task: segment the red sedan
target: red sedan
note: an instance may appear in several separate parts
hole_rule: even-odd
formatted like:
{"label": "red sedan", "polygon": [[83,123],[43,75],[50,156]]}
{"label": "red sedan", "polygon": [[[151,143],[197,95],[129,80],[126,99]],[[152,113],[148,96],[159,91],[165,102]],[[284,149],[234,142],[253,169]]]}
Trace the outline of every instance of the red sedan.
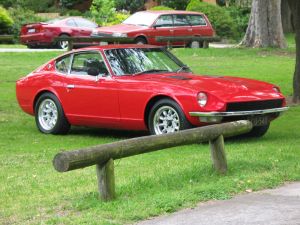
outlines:
{"label": "red sedan", "polygon": [[86,19],[79,17],[69,17],[67,18],[54,19],[47,22],[37,23],[24,25],[21,29],[20,40],[21,43],[28,46],[29,48],[33,48],[43,46],[48,46],[46,47],[55,46],[65,50],[68,46],[68,41],[63,41],[55,42],[53,38],[60,37],[89,37],[94,29],[98,27],[98,25]]}
{"label": "red sedan", "polygon": [[[175,37],[180,36],[203,36],[210,37],[214,35],[214,31],[208,19],[204,14],[195,12],[170,10],[172,11],[144,11],[135,13],[125,20],[122,24],[94,29],[92,35],[94,37],[127,37],[135,39],[135,43],[140,44],[165,45],[168,43],[157,42],[155,38],[158,36],[171,36]],[[172,43],[175,46],[183,46],[185,42]]]}
{"label": "red sedan", "polygon": [[22,109],[27,113],[35,116],[36,123],[39,130],[44,133],[60,134],[67,133],[71,125],[133,130],[149,130],[151,134],[162,134],[174,132],[192,127],[241,119],[249,119],[255,124],[251,134],[255,136],[261,136],[267,132],[270,122],[287,109],[284,96],[280,92],[279,88],[275,85],[259,81],[242,78],[222,76],[194,75],[189,68],[167,50],[163,48],[147,45],[106,45],[108,46],[91,47],[67,53],[50,61],[25,77],[18,80],[16,86],[17,99]]}

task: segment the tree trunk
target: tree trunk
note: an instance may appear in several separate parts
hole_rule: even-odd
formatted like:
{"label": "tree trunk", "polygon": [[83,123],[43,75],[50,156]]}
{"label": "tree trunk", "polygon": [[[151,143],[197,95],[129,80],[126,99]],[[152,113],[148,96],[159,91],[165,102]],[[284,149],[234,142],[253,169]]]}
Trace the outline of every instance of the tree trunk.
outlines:
{"label": "tree trunk", "polygon": [[292,19],[292,15],[288,2],[285,0],[283,0],[281,3],[281,12],[282,22],[283,32],[286,33],[290,33],[294,32],[294,29]]}
{"label": "tree trunk", "polygon": [[281,20],[281,0],[253,0],[252,5],[251,13],[247,30],[244,38],[241,44],[250,47],[273,47],[286,48],[286,44],[283,32]]}
{"label": "tree trunk", "polygon": [[296,51],[296,62],[294,75],[293,82],[293,102],[296,103],[300,103],[300,1],[298,0],[288,0],[289,5],[294,19],[293,23],[295,27],[295,31]]}

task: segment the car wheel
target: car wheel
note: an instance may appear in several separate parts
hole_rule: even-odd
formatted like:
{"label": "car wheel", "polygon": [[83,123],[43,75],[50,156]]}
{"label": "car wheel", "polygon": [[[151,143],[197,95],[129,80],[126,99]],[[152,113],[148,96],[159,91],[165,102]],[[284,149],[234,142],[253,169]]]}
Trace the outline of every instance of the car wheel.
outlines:
{"label": "car wheel", "polygon": [[42,133],[50,134],[65,134],[69,131],[70,127],[70,125],[66,118],[62,107],[59,101],[55,95],[51,93],[45,93],[40,96],[36,103],[35,108],[35,116],[36,124],[38,128]]}
{"label": "car wheel", "polygon": [[140,45],[144,44],[147,44],[147,40],[143,37],[138,37],[135,39],[135,43],[138,44],[142,44]]}
{"label": "car wheel", "polygon": [[149,130],[152,135],[157,135],[171,133],[179,131],[185,129],[191,128],[191,125],[187,120],[180,106],[175,102],[169,99],[162,99],[154,104],[154,105],[150,111],[148,121],[148,126]]}
{"label": "car wheel", "polygon": [[247,137],[261,137],[266,134],[269,128],[270,124],[269,122],[267,125],[261,126],[257,126],[253,127],[251,131],[249,133],[245,134]]}
{"label": "car wheel", "polygon": [[[57,43],[57,47],[61,49],[67,49],[69,45],[69,42],[67,41],[58,41]],[[71,37],[70,36],[64,34],[62,35],[58,36],[61,38]]]}

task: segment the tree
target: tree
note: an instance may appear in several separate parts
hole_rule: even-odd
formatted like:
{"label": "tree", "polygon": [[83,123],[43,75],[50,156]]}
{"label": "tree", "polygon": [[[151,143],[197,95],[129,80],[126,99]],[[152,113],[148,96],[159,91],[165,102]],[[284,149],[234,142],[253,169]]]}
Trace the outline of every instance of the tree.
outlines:
{"label": "tree", "polygon": [[293,82],[293,102],[296,103],[300,103],[300,1],[298,0],[288,0],[289,5],[292,12],[294,25],[295,31],[296,51],[296,62],[294,75]]}
{"label": "tree", "polygon": [[294,32],[294,29],[292,21],[292,15],[288,2],[285,0],[283,0],[281,3],[281,12],[282,22],[283,32],[285,33],[289,33]]}
{"label": "tree", "polygon": [[241,44],[250,47],[274,47],[285,48],[286,44],[283,32],[281,20],[281,0],[253,0],[252,4],[251,13],[249,21],[247,30],[243,40],[242,40]]}

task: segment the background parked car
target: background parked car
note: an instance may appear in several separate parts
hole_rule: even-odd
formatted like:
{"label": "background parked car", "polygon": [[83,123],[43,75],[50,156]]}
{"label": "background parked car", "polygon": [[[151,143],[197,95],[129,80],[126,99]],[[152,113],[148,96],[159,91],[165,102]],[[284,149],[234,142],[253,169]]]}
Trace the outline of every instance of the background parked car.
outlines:
{"label": "background parked car", "polygon": [[[135,43],[140,44],[165,45],[167,44],[165,43],[158,42],[154,39],[158,36],[213,36],[215,33],[208,19],[204,14],[195,12],[171,10],[169,11],[144,11],[135,13],[128,18],[121,24],[107,27],[103,27],[93,30],[92,35],[94,37],[129,37],[135,39]],[[172,43],[176,46],[181,46],[185,44],[184,42]]]}
{"label": "background parked car", "polygon": [[[69,17],[67,18],[61,18],[50,20],[50,21],[31,24],[24,25],[21,29],[20,40],[21,43],[26,45],[30,48],[41,47],[41,46],[50,47],[54,46],[59,48],[64,49],[68,47],[68,41],[63,41],[55,42],[53,38],[60,37],[90,37],[92,30],[99,26],[93,22],[83,18],[79,17]],[[82,44],[85,45],[85,43]]]}

